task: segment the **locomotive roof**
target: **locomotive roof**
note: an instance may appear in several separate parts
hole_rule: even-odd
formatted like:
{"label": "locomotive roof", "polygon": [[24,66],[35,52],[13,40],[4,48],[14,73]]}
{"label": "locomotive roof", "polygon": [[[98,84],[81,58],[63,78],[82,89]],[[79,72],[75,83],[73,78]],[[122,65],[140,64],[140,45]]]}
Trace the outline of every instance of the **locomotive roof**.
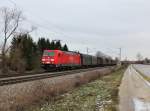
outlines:
{"label": "locomotive roof", "polygon": [[[52,50],[55,51],[59,51],[64,52],[70,54],[80,54],[89,56],[93,56],[95,57],[97,56],[87,54],[79,53],[81,52],[72,51],[68,51],[56,50]],[[100,57],[100,58],[109,59],[113,60],[112,59],[110,56],[103,55],[101,56]],[[45,49],[45,50],[49,50],[50,51],[49,49]]]}

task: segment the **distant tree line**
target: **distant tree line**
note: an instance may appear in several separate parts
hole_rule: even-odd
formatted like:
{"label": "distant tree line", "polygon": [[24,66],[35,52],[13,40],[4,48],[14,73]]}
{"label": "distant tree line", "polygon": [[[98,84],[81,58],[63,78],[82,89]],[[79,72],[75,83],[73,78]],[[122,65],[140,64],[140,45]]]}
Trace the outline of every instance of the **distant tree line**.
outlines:
{"label": "distant tree line", "polygon": [[43,37],[38,39],[37,43],[36,41],[35,43],[32,38],[29,34],[20,34],[14,37],[13,38],[11,43],[10,48],[8,59],[8,65],[10,69],[19,72],[23,72],[27,70],[32,70],[41,68],[40,67],[41,57],[43,53],[43,50],[47,49],[52,50],[58,49],[59,50],[68,51],[68,48],[66,44],[64,45],[62,45],[60,41],[53,41],[53,39],[50,43],[50,40]]}
{"label": "distant tree line", "polygon": [[48,49],[55,50],[56,49],[64,51],[68,51],[68,48],[66,44],[63,46],[62,45],[60,41],[58,39],[56,42],[53,40],[52,39],[51,43],[49,39],[42,38],[39,38],[38,42],[37,43],[38,49],[39,49],[41,54],[42,54],[44,49]]}

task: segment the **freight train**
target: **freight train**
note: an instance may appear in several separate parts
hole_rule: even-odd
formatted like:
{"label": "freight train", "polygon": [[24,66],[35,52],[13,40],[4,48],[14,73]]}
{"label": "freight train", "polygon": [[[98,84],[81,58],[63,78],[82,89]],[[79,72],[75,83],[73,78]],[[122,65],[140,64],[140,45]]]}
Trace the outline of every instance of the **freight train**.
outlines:
{"label": "freight train", "polygon": [[108,57],[98,57],[90,55],[78,53],[78,52],[65,51],[57,50],[44,50],[43,55],[41,59],[42,67],[47,70],[50,69],[59,68],[57,69],[68,68],[74,68],[87,67],[104,66],[108,66],[115,65],[116,63],[116,61]]}

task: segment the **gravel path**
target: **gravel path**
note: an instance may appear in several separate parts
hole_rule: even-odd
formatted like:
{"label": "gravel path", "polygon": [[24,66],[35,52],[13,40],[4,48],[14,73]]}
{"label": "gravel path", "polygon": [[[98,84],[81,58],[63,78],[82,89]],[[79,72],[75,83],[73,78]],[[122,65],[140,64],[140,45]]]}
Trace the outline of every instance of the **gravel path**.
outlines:
{"label": "gravel path", "polygon": [[150,111],[150,88],[149,83],[145,80],[143,78],[140,74],[136,72],[134,68],[131,66],[129,66],[129,67],[126,71],[122,80],[122,83],[121,83],[119,95],[120,99],[120,107],[119,105],[120,111]]}

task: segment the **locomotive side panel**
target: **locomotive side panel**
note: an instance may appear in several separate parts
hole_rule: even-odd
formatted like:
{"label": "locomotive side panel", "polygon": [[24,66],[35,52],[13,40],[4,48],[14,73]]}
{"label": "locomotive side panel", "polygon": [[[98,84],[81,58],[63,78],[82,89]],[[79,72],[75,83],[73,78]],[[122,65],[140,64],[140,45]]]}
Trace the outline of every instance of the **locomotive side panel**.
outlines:
{"label": "locomotive side panel", "polygon": [[81,64],[80,54],[72,52],[66,52],[62,51],[62,58],[61,56],[62,61],[62,65],[65,66],[80,66]]}

